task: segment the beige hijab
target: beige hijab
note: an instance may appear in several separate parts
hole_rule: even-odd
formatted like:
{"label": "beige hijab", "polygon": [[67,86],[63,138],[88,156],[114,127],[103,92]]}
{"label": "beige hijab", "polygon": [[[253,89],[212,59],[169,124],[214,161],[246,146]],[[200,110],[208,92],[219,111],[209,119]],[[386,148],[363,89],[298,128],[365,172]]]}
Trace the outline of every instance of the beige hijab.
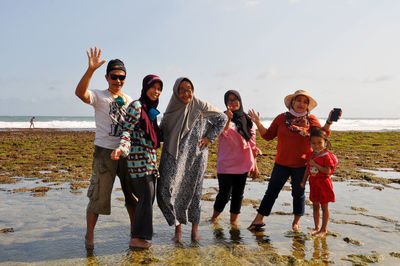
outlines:
{"label": "beige hijab", "polygon": [[179,86],[182,81],[187,81],[191,83],[193,91],[194,92],[193,83],[188,78],[182,77],[177,79],[174,85],[172,95],[160,125],[163,135],[164,141],[164,145],[167,145],[167,151],[177,160],[180,141],[194,126],[198,119],[203,118],[217,114],[222,112],[220,110],[206,102],[197,98],[193,95],[191,100],[188,104],[183,103],[179,97]]}

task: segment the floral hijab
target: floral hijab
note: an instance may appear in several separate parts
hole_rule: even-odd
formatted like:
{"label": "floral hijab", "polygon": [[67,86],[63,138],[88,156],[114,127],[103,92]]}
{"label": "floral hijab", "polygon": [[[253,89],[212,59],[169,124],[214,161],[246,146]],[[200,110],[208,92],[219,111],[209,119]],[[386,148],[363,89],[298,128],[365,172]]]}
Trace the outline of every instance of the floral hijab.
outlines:
{"label": "floral hijab", "polygon": [[307,111],[301,114],[295,112],[291,106],[290,111],[285,113],[285,119],[286,119],[285,123],[289,130],[299,133],[300,135],[305,137],[308,138],[310,137],[310,123],[309,112]]}

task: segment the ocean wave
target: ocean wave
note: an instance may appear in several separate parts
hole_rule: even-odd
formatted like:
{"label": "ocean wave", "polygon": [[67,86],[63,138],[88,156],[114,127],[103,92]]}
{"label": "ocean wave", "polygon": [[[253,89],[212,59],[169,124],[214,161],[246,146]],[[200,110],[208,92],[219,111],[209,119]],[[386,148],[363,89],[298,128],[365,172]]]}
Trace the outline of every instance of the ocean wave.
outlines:
{"label": "ocean wave", "polygon": [[[334,122],[331,127],[331,130],[340,131],[400,131],[400,119],[341,119],[337,122]],[[262,120],[262,124],[267,128],[272,123],[272,119],[265,119],[267,120]],[[325,119],[319,119],[319,120],[323,126]]]}
{"label": "ocean wave", "polygon": [[[95,122],[93,121],[66,121],[55,120],[51,121],[44,121],[46,122],[38,121],[34,122],[35,129],[36,128],[44,128],[65,129],[94,129],[95,127]],[[0,121],[0,128],[29,128],[31,123],[27,122],[8,122]]]}
{"label": "ocean wave", "polygon": [[[363,118],[359,119],[341,119],[337,122],[334,122],[331,127],[332,130],[341,131],[400,131],[400,119],[368,119]],[[43,128],[66,129],[76,130],[89,129],[95,129],[95,122],[93,118],[88,119],[78,118],[70,118],[67,120],[63,118],[42,119],[45,121],[41,121],[41,117],[37,117],[34,124],[36,128]],[[28,119],[16,121],[9,118],[5,119],[0,119],[0,129],[21,128],[29,128],[30,124]],[[261,120],[265,127],[269,127],[273,119],[269,118],[266,118]],[[324,123],[325,119],[320,117],[319,122]]]}

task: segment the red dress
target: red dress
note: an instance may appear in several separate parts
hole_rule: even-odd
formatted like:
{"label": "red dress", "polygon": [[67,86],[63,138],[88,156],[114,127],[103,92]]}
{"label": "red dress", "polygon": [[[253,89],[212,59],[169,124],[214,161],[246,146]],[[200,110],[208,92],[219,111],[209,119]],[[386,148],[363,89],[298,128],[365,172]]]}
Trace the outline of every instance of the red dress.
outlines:
{"label": "red dress", "polygon": [[313,202],[318,202],[322,204],[325,204],[329,202],[335,202],[335,196],[333,190],[333,186],[330,177],[333,173],[334,169],[338,163],[336,156],[329,152],[325,150],[322,154],[316,156],[311,153],[308,154],[308,161],[312,159],[318,164],[325,167],[330,167],[331,171],[328,175],[320,172],[317,168],[313,167],[308,167],[308,171],[310,188],[310,200]]}

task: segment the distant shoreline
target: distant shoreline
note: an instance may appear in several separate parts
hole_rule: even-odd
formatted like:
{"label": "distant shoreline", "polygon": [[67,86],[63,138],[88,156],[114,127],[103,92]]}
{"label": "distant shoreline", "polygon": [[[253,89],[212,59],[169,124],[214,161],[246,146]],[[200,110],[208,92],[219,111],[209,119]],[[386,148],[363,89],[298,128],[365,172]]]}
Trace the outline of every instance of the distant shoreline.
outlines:
{"label": "distant shoreline", "polygon": [[[400,118],[348,118],[344,117],[332,125],[331,129],[335,131],[345,131],[368,132],[400,132]],[[42,117],[38,116],[34,121],[35,127],[46,130],[57,129],[65,131],[95,131],[96,124],[94,117]],[[30,123],[29,124],[30,117],[8,117],[0,116],[0,131],[12,131],[25,129],[29,129]],[[269,127],[274,118],[268,118],[264,117],[260,120],[265,127]],[[318,118],[321,124],[325,123],[326,118]],[[159,117],[157,121],[161,121],[161,117]]]}
{"label": "distant shoreline", "polygon": [[83,132],[81,131],[88,132],[95,132],[95,128],[75,128],[77,129],[69,128],[0,128],[0,131],[6,132],[8,131],[17,132],[21,131],[22,132],[30,132],[34,131],[38,132],[51,132],[55,131],[60,132]]}

